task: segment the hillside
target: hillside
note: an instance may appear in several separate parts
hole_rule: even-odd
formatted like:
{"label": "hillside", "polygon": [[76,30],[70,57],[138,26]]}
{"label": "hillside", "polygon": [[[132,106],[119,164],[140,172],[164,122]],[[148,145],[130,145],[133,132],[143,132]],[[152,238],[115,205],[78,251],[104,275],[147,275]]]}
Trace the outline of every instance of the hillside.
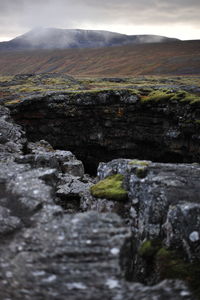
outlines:
{"label": "hillside", "polygon": [[144,75],[156,75],[169,74],[173,75],[196,74],[200,74],[200,41],[181,41],[170,43],[130,45],[93,49],[77,49],[53,50],[15,51],[6,51],[0,53],[0,75],[13,75],[21,73],[36,73],[57,72],[69,74],[77,76],[121,76]]}
{"label": "hillside", "polygon": [[38,28],[28,32],[9,41],[0,43],[0,50],[13,50],[11,51],[20,50],[47,49],[56,49],[79,48],[93,48],[115,46],[119,45],[132,44],[155,43],[169,42],[173,42],[178,39],[168,38],[163,36],[151,35],[129,35],[106,31],[100,30],[92,30],[70,29],[46,28]]}

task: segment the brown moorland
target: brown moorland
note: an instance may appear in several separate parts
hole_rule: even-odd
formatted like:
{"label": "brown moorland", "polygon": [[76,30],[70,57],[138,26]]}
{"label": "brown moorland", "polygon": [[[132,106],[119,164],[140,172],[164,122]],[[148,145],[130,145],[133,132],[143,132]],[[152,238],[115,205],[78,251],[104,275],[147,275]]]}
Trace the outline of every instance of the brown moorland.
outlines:
{"label": "brown moorland", "polygon": [[76,76],[125,76],[148,75],[181,75],[200,74],[200,40],[192,41],[181,41],[170,43],[131,45],[113,47],[90,49],[77,49],[55,50],[37,50],[8,52],[0,52],[0,75],[12,75],[24,73],[37,73],[56,72],[70,74]]}

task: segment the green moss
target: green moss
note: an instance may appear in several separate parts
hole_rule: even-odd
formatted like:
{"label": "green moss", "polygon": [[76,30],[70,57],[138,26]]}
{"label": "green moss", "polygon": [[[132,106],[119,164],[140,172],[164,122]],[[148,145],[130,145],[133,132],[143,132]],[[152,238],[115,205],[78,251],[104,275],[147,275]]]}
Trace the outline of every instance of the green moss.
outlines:
{"label": "green moss", "polygon": [[156,240],[148,240],[144,242],[140,247],[138,251],[138,254],[143,257],[147,259],[150,258],[154,257],[154,256],[157,252],[160,247],[160,241]]}
{"label": "green moss", "polygon": [[157,252],[156,257],[156,263],[160,278],[161,279],[167,279],[165,278],[174,279],[180,279],[186,281],[191,289],[198,298],[200,299],[200,262],[198,262],[190,263],[185,261],[182,256],[175,251],[171,251],[164,248],[162,248]]}
{"label": "green moss", "polygon": [[131,160],[133,161],[129,162],[129,165],[133,165],[144,166],[149,166],[149,162],[148,161],[144,161],[138,160],[134,159],[136,160]]}
{"label": "green moss", "polygon": [[183,102],[187,102],[191,104],[193,104],[200,101],[200,97],[197,95],[189,93],[185,91],[180,91],[176,93],[175,93],[173,97],[171,97],[171,101],[172,100]]}
{"label": "green moss", "polygon": [[129,165],[132,165],[136,167],[136,173],[137,177],[142,178],[146,177],[148,170],[149,163],[148,161],[132,160],[133,161],[129,162]]}
{"label": "green moss", "polygon": [[148,263],[152,265],[156,271],[157,275],[160,280],[169,279],[177,279],[184,280],[188,285],[191,290],[197,297],[197,299],[200,299],[200,261],[195,261],[191,263],[186,261],[182,253],[177,250],[172,251],[161,246],[161,241],[157,240],[146,240],[141,246],[138,251],[138,254],[145,259]]}
{"label": "green moss", "polygon": [[140,96],[140,94],[139,90],[130,88],[129,88],[127,89],[126,89],[130,94]]}
{"label": "green moss", "polygon": [[136,170],[136,174],[138,178],[145,178],[147,174],[148,170],[147,167],[138,167]]}
{"label": "green moss", "polygon": [[46,91],[46,89],[38,87],[30,86],[26,86],[28,87],[23,87],[18,90],[19,92],[24,93],[38,92],[42,91]]}
{"label": "green moss", "polygon": [[185,101],[189,102],[191,105],[196,103],[200,102],[200,97],[196,95],[192,94],[188,94],[188,96],[187,94],[184,100]]}
{"label": "green moss", "polygon": [[96,184],[90,188],[91,193],[94,197],[101,198],[105,198],[113,200],[126,200],[127,198],[127,191],[123,188],[123,184],[124,176],[120,174],[116,174],[112,176],[110,176],[108,177],[103,180],[100,181]]}
{"label": "green moss", "polygon": [[173,93],[169,91],[159,90],[155,90],[151,92],[150,92],[148,96],[145,96],[141,98],[141,101],[144,102],[150,101],[155,102],[165,100],[169,100],[173,95]]}
{"label": "green moss", "polygon": [[186,94],[186,92],[184,91],[179,91],[175,93],[174,94],[171,98],[171,100],[176,101],[180,101],[180,100],[185,98]]}
{"label": "green moss", "polygon": [[187,102],[191,104],[196,104],[194,103],[200,102],[200,98],[199,96],[182,90],[174,92],[169,90],[156,90],[152,91],[146,96],[141,97],[141,101],[144,102],[150,101],[153,102],[158,102],[163,100],[178,101],[183,102]]}
{"label": "green moss", "polygon": [[8,101],[3,104],[7,105],[13,105],[18,103],[22,101],[18,99],[14,100]]}
{"label": "green moss", "polygon": [[13,76],[0,76],[0,82],[4,82],[12,80]]}

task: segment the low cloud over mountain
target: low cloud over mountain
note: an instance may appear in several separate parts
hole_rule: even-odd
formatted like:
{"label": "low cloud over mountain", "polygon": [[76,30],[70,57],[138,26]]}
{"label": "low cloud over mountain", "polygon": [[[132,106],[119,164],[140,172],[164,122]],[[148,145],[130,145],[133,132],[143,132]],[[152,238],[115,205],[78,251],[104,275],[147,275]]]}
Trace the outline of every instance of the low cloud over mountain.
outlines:
{"label": "low cloud over mountain", "polygon": [[154,35],[128,35],[111,32],[107,31],[91,30],[69,29],[45,28],[37,28],[8,42],[4,42],[0,43],[0,50],[16,50],[39,49],[55,49],[78,48],[92,48],[132,44],[154,43],[167,42],[171,42],[175,40],[170,38]]}

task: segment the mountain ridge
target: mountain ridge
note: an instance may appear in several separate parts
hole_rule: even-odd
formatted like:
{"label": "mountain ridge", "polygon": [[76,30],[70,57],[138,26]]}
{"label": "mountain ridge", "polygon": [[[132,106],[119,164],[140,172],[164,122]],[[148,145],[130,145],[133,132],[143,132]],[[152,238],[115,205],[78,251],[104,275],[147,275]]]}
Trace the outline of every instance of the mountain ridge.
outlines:
{"label": "mountain ridge", "polygon": [[115,46],[125,45],[129,44],[133,44],[137,45],[139,44],[154,43],[171,42],[178,41],[178,39],[165,37],[166,36],[152,35],[128,35],[109,31],[101,30],[68,29],[50,28],[37,28],[32,30],[9,41],[4,42],[0,42],[0,50],[13,50],[11,51],[20,50],[50,49],[57,49],[80,48],[95,48]]}

